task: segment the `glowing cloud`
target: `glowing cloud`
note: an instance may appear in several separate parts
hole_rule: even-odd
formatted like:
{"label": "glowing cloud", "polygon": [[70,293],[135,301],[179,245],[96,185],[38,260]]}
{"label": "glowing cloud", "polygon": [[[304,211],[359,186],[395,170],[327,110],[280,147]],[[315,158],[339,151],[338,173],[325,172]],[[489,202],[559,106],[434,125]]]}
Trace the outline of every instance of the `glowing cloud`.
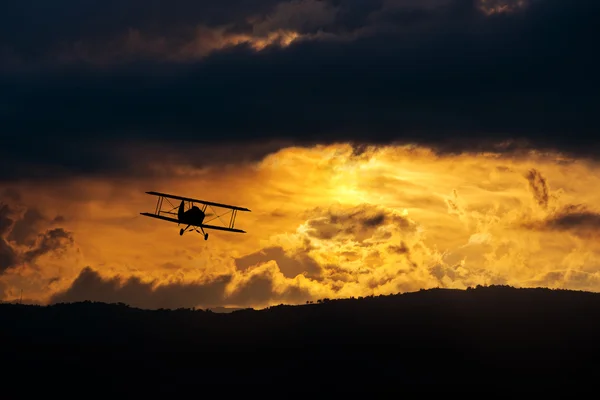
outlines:
{"label": "glowing cloud", "polygon": [[478,7],[480,11],[487,15],[501,14],[506,13],[513,13],[522,9],[528,6],[530,0],[478,0]]}
{"label": "glowing cloud", "polygon": [[[438,156],[426,148],[388,146],[357,148],[344,144],[306,148],[289,147],[255,162],[228,168],[187,168],[177,177],[112,181],[107,179],[64,182],[60,185],[36,185],[34,191],[24,183],[12,187],[19,200],[7,197],[0,222],[3,296],[10,300],[25,286],[28,298],[38,301],[111,300],[125,299],[140,306],[262,306],[283,302],[300,303],[317,299],[391,293],[434,287],[464,288],[480,284],[502,283],[518,286],[537,285],[598,290],[600,248],[597,244],[600,212],[592,207],[600,201],[597,164],[567,159],[559,155],[535,153]],[[206,242],[193,235],[178,236],[176,226],[136,215],[155,205],[143,192],[152,189],[247,206],[254,211],[236,220],[249,234],[215,234]],[[173,163],[153,167],[178,169]]]}

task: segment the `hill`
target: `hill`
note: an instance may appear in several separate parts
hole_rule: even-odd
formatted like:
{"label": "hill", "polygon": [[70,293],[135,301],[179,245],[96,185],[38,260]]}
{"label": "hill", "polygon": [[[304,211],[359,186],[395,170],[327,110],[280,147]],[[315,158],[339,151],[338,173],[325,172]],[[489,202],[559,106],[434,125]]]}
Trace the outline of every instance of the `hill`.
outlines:
{"label": "hill", "polygon": [[256,383],[291,382],[307,384],[339,382],[343,386],[369,384],[380,388],[412,383],[453,384],[540,382],[572,382],[594,376],[598,371],[595,361],[600,353],[600,293],[542,289],[519,289],[503,286],[492,286],[466,290],[435,289],[397,295],[326,301],[300,306],[278,306],[260,310],[249,309],[223,313],[200,310],[142,310],[124,305],[87,302],[46,306],[0,304],[0,320],[3,364],[12,366],[4,377],[24,371],[30,376],[39,370],[46,379],[55,373],[61,376],[98,380],[119,389],[141,390],[141,380],[152,383],[154,389],[213,383]]}

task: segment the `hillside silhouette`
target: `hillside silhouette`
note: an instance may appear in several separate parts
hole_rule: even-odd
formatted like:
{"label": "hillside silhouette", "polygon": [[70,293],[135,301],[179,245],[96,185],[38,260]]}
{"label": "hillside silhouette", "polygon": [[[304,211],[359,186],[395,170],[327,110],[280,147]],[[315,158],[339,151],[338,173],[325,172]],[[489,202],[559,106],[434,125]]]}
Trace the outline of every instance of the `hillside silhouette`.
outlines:
{"label": "hillside silhouette", "polygon": [[307,385],[324,383],[355,387],[371,385],[379,389],[407,384],[492,384],[502,386],[521,382],[570,383],[596,377],[600,335],[600,294],[576,291],[541,289],[520,289],[504,286],[492,286],[463,290],[434,289],[396,295],[325,301],[299,306],[276,306],[261,310],[246,309],[225,313],[189,309],[167,310],[142,310],[125,305],[88,302],[43,306],[0,304],[0,319],[3,363],[12,367],[3,377],[24,373],[47,378],[55,374],[121,390],[131,390],[135,393],[210,384],[260,383],[270,385],[283,382]]}

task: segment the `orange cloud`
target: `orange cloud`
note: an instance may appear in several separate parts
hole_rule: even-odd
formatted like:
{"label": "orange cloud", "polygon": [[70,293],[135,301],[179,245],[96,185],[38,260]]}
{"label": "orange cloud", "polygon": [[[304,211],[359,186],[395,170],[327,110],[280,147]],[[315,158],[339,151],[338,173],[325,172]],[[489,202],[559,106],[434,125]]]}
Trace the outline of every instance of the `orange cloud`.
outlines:
{"label": "orange cloud", "polygon": [[[598,290],[599,252],[595,233],[599,211],[593,208],[600,200],[597,164],[546,153],[491,154],[440,156],[424,148],[405,146],[368,147],[358,151],[347,144],[303,148],[289,147],[257,161],[218,167],[177,166],[175,158],[153,166],[180,173],[169,176],[121,178],[81,178],[49,183],[21,183],[10,189],[19,196],[5,197],[10,210],[19,208],[2,227],[3,255],[8,258],[7,246],[23,260],[18,268],[6,269],[0,278],[5,299],[15,298],[22,288],[32,300],[125,299],[140,306],[262,306],[283,302],[300,303],[315,299],[393,293],[435,287],[463,288],[479,284],[499,283],[520,286],[533,285]],[[154,210],[155,199],[143,193],[149,189],[248,207],[254,211],[238,215],[236,224],[248,234],[214,232],[207,242],[191,232],[179,237],[177,225],[140,216],[138,212]],[[72,234],[73,241],[54,246],[40,238],[56,227]],[[23,257],[41,246],[49,250],[35,259]]]}
{"label": "orange cloud", "polygon": [[[97,40],[81,39],[73,43],[63,43],[59,58],[65,62],[80,60],[100,64],[118,61],[126,61],[141,57],[166,59],[172,61],[181,61],[206,57],[215,51],[237,46],[245,45],[256,51],[261,51],[270,46],[286,47],[298,40],[312,40],[328,36],[319,32],[318,28],[334,22],[338,10],[325,2],[310,0],[279,3],[270,14],[259,16],[250,16],[247,21],[251,28],[248,32],[238,32],[232,29],[234,25],[210,26],[199,24],[176,36],[159,36],[146,33],[141,29],[132,28],[110,39]],[[307,29],[314,33],[307,33]]]}
{"label": "orange cloud", "polygon": [[284,29],[268,32],[261,36],[248,33],[229,33],[227,26],[215,28],[199,25],[184,39],[152,36],[136,29],[130,29],[123,34],[112,39],[95,43],[87,40],[80,40],[74,43],[63,45],[58,58],[64,62],[84,61],[96,64],[112,63],[120,61],[124,62],[139,58],[164,59],[171,61],[181,61],[204,58],[215,51],[242,45],[246,45],[256,51],[260,51],[270,46],[286,47],[296,40],[309,37],[293,31]]}
{"label": "orange cloud", "polygon": [[478,0],[478,7],[480,11],[487,15],[499,14],[508,13],[513,13],[524,8],[528,6],[530,0]]}

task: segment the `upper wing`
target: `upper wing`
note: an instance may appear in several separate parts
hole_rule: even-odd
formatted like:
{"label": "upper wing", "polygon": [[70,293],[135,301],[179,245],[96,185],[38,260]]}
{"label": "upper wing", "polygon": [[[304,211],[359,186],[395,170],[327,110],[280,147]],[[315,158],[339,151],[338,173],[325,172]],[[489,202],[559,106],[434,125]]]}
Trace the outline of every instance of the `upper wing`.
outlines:
{"label": "upper wing", "polygon": [[[226,231],[233,232],[242,233],[246,233],[246,231],[239,229],[231,228],[227,227],[223,227],[211,225],[202,224],[201,226],[205,229],[210,229]],[[163,220],[175,223],[181,223],[180,221],[174,218],[166,217],[164,216],[151,213],[143,212],[144,213],[139,213],[142,215]]]}
{"label": "upper wing", "polygon": [[199,203],[211,206],[220,207],[240,211],[246,211],[250,212],[250,209],[236,206],[223,204],[219,203],[205,201],[197,199],[179,196],[167,194],[151,191],[147,192],[147,194],[169,198]]}

